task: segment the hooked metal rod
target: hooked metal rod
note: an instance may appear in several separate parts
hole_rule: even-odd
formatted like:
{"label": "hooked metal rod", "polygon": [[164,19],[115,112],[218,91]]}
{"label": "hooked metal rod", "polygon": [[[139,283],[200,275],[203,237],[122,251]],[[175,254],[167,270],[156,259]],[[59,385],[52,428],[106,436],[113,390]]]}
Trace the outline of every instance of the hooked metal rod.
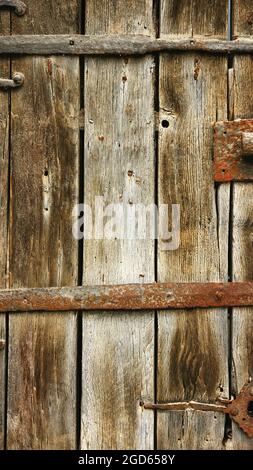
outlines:
{"label": "hooked metal rod", "polygon": [[184,402],[166,403],[162,404],[144,403],[140,405],[145,409],[149,410],[172,411],[182,411],[189,410],[208,411],[221,412],[227,414],[229,414],[230,410],[225,406],[220,405],[203,403],[192,401],[188,402]]}

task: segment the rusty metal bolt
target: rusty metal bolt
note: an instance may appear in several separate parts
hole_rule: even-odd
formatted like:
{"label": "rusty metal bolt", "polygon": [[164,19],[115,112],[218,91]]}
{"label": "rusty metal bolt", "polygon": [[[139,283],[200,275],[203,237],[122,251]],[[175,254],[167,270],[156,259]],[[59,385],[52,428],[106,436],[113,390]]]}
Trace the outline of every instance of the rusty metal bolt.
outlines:
{"label": "rusty metal bolt", "polygon": [[215,295],[218,300],[221,300],[223,296],[223,292],[218,290],[218,292],[217,290]]}
{"label": "rusty metal bolt", "polygon": [[0,351],[3,350],[4,350],[6,342],[4,339],[0,339]]}
{"label": "rusty metal bolt", "polygon": [[13,75],[13,80],[17,86],[21,86],[24,82],[25,77],[24,76],[22,73],[18,72]]}
{"label": "rusty metal bolt", "polygon": [[239,412],[238,408],[234,408],[230,411],[230,415],[234,417],[238,415],[239,413]]}

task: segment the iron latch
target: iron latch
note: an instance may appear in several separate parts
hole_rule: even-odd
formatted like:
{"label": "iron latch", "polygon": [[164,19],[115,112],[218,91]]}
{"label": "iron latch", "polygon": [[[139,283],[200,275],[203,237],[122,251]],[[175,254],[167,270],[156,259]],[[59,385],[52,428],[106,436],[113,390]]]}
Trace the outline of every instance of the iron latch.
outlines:
{"label": "iron latch", "polygon": [[25,14],[27,7],[25,3],[20,0],[0,0],[0,8],[13,8],[16,15],[21,16]]}
{"label": "iron latch", "polygon": [[157,404],[140,402],[140,405],[145,409],[150,410],[173,411],[182,411],[192,409],[192,410],[207,411],[221,412],[229,415],[249,437],[253,437],[253,382],[248,382],[242,389],[238,396],[233,400],[219,399],[220,404],[215,404],[201,403],[193,401],[188,402],[166,403]]}
{"label": "iron latch", "polygon": [[24,81],[25,78],[23,74],[19,73],[15,73],[12,79],[6,79],[0,78],[0,88],[7,90],[11,88],[15,88],[20,87],[23,85]]}
{"label": "iron latch", "polygon": [[248,181],[253,180],[253,119],[245,119],[247,120],[222,121],[215,123],[214,128],[214,180],[218,182],[239,181]]}

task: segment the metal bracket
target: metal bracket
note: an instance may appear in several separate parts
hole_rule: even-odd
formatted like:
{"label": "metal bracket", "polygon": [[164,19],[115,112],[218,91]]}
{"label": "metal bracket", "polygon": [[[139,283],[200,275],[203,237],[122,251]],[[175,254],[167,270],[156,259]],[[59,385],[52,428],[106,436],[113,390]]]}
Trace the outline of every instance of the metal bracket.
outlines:
{"label": "metal bracket", "polygon": [[25,14],[27,7],[25,3],[19,0],[0,0],[0,8],[14,8],[14,11],[17,16],[22,16]]}
{"label": "metal bracket", "polygon": [[15,88],[20,87],[23,85],[25,77],[24,76],[22,73],[15,73],[12,79],[6,79],[0,78],[0,88],[7,90],[11,88]]}
{"label": "metal bracket", "polygon": [[227,408],[227,412],[232,418],[239,426],[249,437],[253,437],[253,386],[252,382],[246,384],[242,389],[238,396],[229,404]]}
{"label": "metal bracket", "polygon": [[253,180],[253,119],[248,119],[246,120],[222,121],[215,123],[214,130],[214,180],[218,182],[239,181],[249,181]]}
{"label": "metal bracket", "polygon": [[235,400],[220,399],[221,404],[223,405],[194,402],[196,401],[187,402],[167,403],[161,404],[145,403],[141,402],[140,405],[145,409],[150,410],[173,411],[182,411],[192,409],[192,410],[207,411],[221,412],[229,415],[249,437],[253,437],[253,383],[249,381],[243,388]]}

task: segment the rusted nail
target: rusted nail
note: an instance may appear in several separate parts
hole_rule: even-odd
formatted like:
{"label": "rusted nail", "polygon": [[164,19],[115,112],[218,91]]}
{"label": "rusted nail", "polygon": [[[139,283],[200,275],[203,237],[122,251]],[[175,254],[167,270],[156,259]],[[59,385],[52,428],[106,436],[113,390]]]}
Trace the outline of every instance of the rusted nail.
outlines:
{"label": "rusted nail", "polygon": [[4,339],[0,339],[0,350],[4,350],[6,342]]}
{"label": "rusted nail", "polygon": [[196,58],[194,62],[194,80],[198,80],[201,69],[200,62],[200,60]]}
{"label": "rusted nail", "polygon": [[223,297],[223,292],[221,291],[216,291],[215,297],[216,295],[217,300],[221,300]]}

